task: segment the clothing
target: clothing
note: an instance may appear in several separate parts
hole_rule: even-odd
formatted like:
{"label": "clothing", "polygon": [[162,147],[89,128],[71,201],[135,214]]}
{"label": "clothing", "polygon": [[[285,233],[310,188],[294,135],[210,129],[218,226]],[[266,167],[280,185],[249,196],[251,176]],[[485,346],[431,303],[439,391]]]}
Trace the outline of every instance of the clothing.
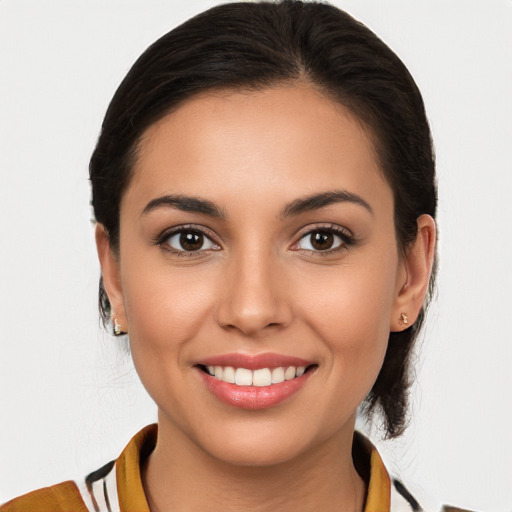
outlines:
{"label": "clothing", "polygon": [[[150,512],[142,484],[140,470],[141,461],[148,457],[155,447],[157,435],[157,425],[150,425],[143,429],[133,437],[118,459],[107,464],[80,481],[68,481],[32,492],[8,502],[0,507],[1,512]],[[368,490],[364,512],[417,512],[423,510],[399,481],[391,481],[379,454],[374,446],[360,434],[356,433],[354,438],[353,455],[356,468],[368,485]]]}

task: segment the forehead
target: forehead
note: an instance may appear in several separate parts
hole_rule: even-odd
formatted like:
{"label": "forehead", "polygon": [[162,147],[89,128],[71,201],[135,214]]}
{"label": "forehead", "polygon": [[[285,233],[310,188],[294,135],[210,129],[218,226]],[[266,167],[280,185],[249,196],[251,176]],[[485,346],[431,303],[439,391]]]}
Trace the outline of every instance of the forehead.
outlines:
{"label": "forehead", "polygon": [[365,126],[344,107],[305,83],[255,91],[218,91],[201,94],[186,101],[174,111],[147,129],[141,140],[132,180],[126,195],[135,193],[149,202],[157,194],[174,193],[214,196],[220,200],[231,195],[255,196],[258,191],[268,196],[277,192],[284,199],[328,189],[343,188],[374,197],[381,188],[386,193],[390,192],[379,165],[369,133]]}

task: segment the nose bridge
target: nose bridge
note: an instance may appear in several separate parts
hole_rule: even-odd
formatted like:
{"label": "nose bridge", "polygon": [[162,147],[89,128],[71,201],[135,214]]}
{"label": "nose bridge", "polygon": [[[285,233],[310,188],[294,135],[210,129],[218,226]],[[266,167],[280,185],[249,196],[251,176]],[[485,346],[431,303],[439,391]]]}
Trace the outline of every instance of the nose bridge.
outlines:
{"label": "nose bridge", "polygon": [[225,328],[235,328],[247,335],[256,335],[269,327],[284,326],[289,320],[289,310],[286,299],[286,294],[279,276],[279,267],[276,255],[271,249],[260,244],[245,248],[241,247],[234,252],[230,260],[225,292],[222,302],[219,306],[219,323]]}

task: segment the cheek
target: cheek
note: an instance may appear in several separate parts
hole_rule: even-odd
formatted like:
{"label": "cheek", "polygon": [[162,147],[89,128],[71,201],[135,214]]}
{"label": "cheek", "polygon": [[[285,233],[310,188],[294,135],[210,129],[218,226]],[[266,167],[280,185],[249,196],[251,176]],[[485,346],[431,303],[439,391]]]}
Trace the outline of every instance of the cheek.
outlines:
{"label": "cheek", "polygon": [[209,273],[195,269],[178,269],[163,265],[154,266],[141,264],[141,260],[134,257],[122,267],[123,292],[131,343],[135,345],[143,345],[146,350],[155,352],[158,357],[165,357],[170,352],[175,356],[175,350],[193,338],[209,316],[214,299],[210,282],[212,278]]}
{"label": "cheek", "polygon": [[[358,404],[366,396],[373,384],[381,368],[387,347],[389,335],[389,320],[387,308],[382,307],[382,303],[373,303],[367,296],[361,297],[354,294],[347,298],[343,298],[325,307],[322,321],[317,324],[317,330],[320,334],[331,355],[330,362],[332,371],[346,391],[345,396],[353,396]],[[375,313],[381,308],[379,315]]]}
{"label": "cheek", "polygon": [[134,267],[126,260],[123,289],[129,334],[131,354],[136,369],[142,383],[160,409],[177,411],[183,422],[187,416],[179,397],[187,393],[187,378],[191,368],[192,354],[197,347],[198,332],[207,326],[211,317],[211,306],[215,301],[210,290],[214,289],[206,275],[198,275],[198,271],[172,269],[140,264],[141,260],[133,257]]}
{"label": "cheek", "polygon": [[361,338],[371,342],[378,333],[389,335],[389,320],[394,301],[396,276],[396,259],[389,258],[387,262],[353,266],[348,265],[333,269],[320,270],[313,273],[303,275],[294,292],[297,304],[302,304],[303,313],[323,331],[328,338],[338,337],[343,333],[347,334],[346,339]]}
{"label": "cheek", "polygon": [[394,302],[394,295],[398,257],[391,256],[384,258],[369,258],[362,264],[341,266],[337,269],[319,270],[314,274],[304,275],[294,293],[298,304],[302,304],[301,314],[309,329],[322,339],[331,356],[332,369],[342,381],[343,385],[354,389],[359,388],[359,394],[368,392],[361,391],[362,380],[371,387],[381,368],[387,346],[391,313]]}

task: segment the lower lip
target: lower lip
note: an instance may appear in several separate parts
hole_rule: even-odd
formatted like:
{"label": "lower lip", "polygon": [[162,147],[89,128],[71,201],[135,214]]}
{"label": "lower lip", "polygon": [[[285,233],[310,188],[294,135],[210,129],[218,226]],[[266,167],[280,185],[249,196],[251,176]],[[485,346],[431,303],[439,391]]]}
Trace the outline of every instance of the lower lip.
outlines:
{"label": "lower lip", "polygon": [[308,379],[312,371],[308,371],[300,377],[295,377],[294,379],[277,384],[262,387],[254,386],[240,386],[222,381],[198,369],[199,372],[208,389],[221,401],[231,406],[239,408],[254,410],[269,408],[282,402],[289,398],[299,391]]}

